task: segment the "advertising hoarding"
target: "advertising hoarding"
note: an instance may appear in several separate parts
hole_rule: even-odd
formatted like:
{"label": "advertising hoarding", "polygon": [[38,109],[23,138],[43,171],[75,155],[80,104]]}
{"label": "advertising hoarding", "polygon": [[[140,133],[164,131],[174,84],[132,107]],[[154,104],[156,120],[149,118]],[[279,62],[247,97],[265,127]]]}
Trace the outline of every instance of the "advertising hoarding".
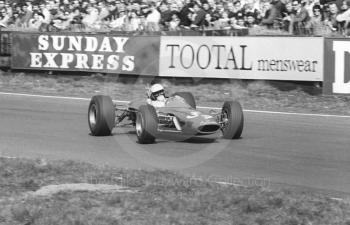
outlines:
{"label": "advertising hoarding", "polygon": [[336,38],[338,39],[330,38],[325,38],[325,60],[324,69],[325,73],[324,80],[323,92],[326,94],[350,94],[350,41],[346,38]]}
{"label": "advertising hoarding", "polygon": [[115,36],[111,34],[65,33],[37,33],[13,32],[12,59],[12,68],[17,69],[26,69],[64,71],[77,71],[100,72],[106,73],[154,75],[158,75],[159,55],[159,46],[160,38],[151,36],[137,36],[133,37],[125,36]]}
{"label": "advertising hoarding", "polygon": [[161,36],[159,76],[221,78],[250,79],[279,80],[312,81],[323,81],[323,37],[309,37],[305,38],[299,37],[185,37]]}

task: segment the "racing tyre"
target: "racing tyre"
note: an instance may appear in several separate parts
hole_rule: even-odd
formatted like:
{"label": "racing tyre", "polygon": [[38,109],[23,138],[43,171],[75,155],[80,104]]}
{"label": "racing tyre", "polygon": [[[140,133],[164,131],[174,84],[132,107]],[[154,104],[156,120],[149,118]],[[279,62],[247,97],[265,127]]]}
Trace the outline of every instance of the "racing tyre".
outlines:
{"label": "racing tyre", "polygon": [[151,144],[155,142],[155,136],[157,129],[158,123],[156,111],[154,107],[150,105],[142,105],[140,107],[136,117],[136,124],[135,129],[136,127],[136,133],[138,140],[139,144]]}
{"label": "racing tyre", "polygon": [[222,119],[224,123],[222,128],[223,138],[228,139],[236,139],[240,138],[242,133],[244,124],[244,120],[243,111],[240,103],[236,101],[226,101],[223,106],[222,111]]}
{"label": "racing tyre", "polygon": [[88,121],[91,133],[94,136],[106,136],[111,135],[111,132],[115,125],[115,110],[112,99],[108,96],[105,96],[99,95],[97,96],[93,96],[90,102],[88,112]]}
{"label": "racing tyre", "polygon": [[177,92],[172,95],[173,96],[177,96],[175,95],[182,97],[187,103],[188,104],[194,109],[196,109],[196,104],[195,99],[192,93],[190,92]]}

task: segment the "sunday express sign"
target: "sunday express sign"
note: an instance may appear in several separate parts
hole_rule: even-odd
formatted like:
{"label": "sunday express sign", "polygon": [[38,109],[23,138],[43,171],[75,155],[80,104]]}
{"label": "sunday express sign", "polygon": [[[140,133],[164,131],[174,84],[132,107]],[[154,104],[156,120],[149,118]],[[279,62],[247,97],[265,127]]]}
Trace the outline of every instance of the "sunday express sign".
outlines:
{"label": "sunday express sign", "polygon": [[277,37],[175,37],[161,37],[160,58],[160,76],[206,77],[223,78],[254,79],[279,80],[323,81],[323,38]]}
{"label": "sunday express sign", "polygon": [[12,57],[12,67],[16,69],[56,70],[98,72],[128,74],[157,75],[159,62],[159,37],[136,37],[118,36],[98,34],[94,35],[86,35],[70,33],[66,34],[42,33],[28,33],[14,32],[13,36]]}

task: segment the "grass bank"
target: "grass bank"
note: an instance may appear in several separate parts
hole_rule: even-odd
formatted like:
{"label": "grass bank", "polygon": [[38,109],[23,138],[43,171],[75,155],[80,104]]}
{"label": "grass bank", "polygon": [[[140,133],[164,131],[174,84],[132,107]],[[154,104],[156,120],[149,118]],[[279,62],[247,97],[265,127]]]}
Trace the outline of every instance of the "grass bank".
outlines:
{"label": "grass bank", "polygon": [[[109,167],[99,167],[85,163],[69,161],[54,161],[0,158],[0,224],[5,225],[28,224],[32,225],[97,224],[101,225],[122,224],[162,224],[244,224],[248,225],[263,224],[273,225],[278,224],[290,225],[299,224],[316,224],[321,225],[344,224],[350,224],[350,205],[345,202],[333,200],[322,195],[311,193],[296,193],[288,190],[272,191],[265,187],[240,187],[220,185],[190,178],[168,171],[151,171],[118,169]],[[108,184],[121,186],[129,192],[117,191],[82,191],[62,190],[56,193],[48,195],[35,195],[36,191],[47,185],[66,183]]]}
{"label": "grass bank", "polygon": [[[169,94],[178,91],[191,91],[194,95],[199,105],[220,106],[224,100],[236,99],[240,101],[245,109],[260,110],[287,111],[307,113],[339,114],[344,115],[350,115],[350,96],[326,96],[322,95],[322,88],[309,83],[303,83],[275,81],[252,81],[230,80],[200,79],[186,79],[158,78],[159,82],[163,83],[167,88]],[[2,91],[43,94],[85,97],[90,97],[97,94],[105,94],[110,95],[115,99],[129,100],[145,98],[145,89],[146,85],[153,81],[153,77],[124,76],[95,74],[84,76],[68,74],[58,74],[48,75],[44,73],[0,72],[0,87]]]}

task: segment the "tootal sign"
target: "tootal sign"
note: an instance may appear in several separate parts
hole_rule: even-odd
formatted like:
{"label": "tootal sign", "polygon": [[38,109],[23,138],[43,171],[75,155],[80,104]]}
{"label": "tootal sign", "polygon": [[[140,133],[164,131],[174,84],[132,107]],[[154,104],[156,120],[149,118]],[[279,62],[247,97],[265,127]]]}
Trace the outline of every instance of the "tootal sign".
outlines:
{"label": "tootal sign", "polygon": [[325,94],[350,94],[350,41],[345,39],[326,39],[325,44],[325,63],[324,91]]}

